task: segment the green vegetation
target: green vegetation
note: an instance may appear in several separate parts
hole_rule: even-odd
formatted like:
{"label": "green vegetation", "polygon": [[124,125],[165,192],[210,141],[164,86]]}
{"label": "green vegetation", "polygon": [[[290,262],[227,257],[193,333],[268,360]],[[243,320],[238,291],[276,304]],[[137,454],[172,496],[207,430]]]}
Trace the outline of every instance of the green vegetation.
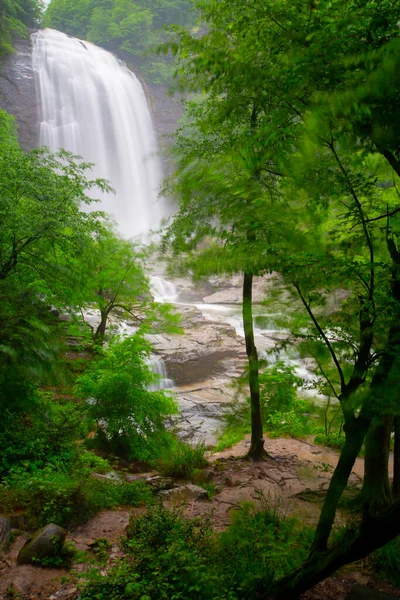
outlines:
{"label": "green vegetation", "polygon": [[94,0],[52,0],[44,18],[44,25],[94,43],[114,52],[129,63],[142,71],[147,80],[156,83],[170,82],[173,72],[172,61],[157,56],[156,49],[165,38],[164,28],[174,24],[191,27],[195,21],[195,13],[191,0],[138,0],[134,2],[129,0],[103,0],[100,4]]}
{"label": "green vegetation", "polygon": [[204,456],[206,448],[202,442],[196,445],[183,442],[178,439],[173,441],[169,450],[168,454],[164,456],[155,463],[157,467],[163,475],[177,478],[190,479],[194,474],[196,470],[206,467],[208,463]]}
{"label": "green vegetation", "polygon": [[[312,358],[322,381],[321,391],[339,401],[344,439],[339,460],[325,498],[308,559],[296,570],[259,593],[259,597],[294,598],[347,562],[361,558],[399,533],[395,525],[400,503],[394,503],[388,477],[390,434],[398,409],[399,382],[398,369],[400,290],[398,283],[400,266],[398,180],[400,175],[397,77],[399,36],[398,11],[390,0],[382,2],[309,2],[223,0],[197,3],[205,26],[202,36],[178,27],[165,47],[176,55],[176,87],[198,94],[187,105],[185,124],[177,134],[175,153],[178,168],[166,187],[180,198],[180,209],[166,235],[165,244],[181,262],[182,271],[190,269],[195,278],[215,274],[243,273],[243,321],[248,355],[252,437],[249,458],[264,459],[262,416],[258,354],[254,342],[252,303],[253,276],[279,272],[274,301],[292,303],[285,346],[295,345],[303,356]],[[360,499],[366,508],[358,530],[347,534],[346,543],[329,546],[337,507],[355,461],[365,442],[365,477]],[[295,410],[288,408],[264,417],[276,430],[288,416],[289,429],[299,429]],[[400,445],[396,451],[393,492],[397,500],[400,495]],[[332,439],[329,421],[322,435]],[[378,535],[379,542],[370,543],[370,534]],[[290,406],[291,394],[287,392],[282,397]],[[396,441],[400,437],[396,418]]]}
{"label": "green vegetation", "polygon": [[77,394],[88,400],[88,415],[98,423],[98,435],[109,452],[137,460],[148,461],[164,454],[170,443],[171,437],[165,430],[164,422],[168,416],[178,411],[172,398],[162,391],[149,391],[150,385],[155,382],[155,377],[145,363],[145,358],[150,354],[150,345],[144,338],[142,333],[138,332],[134,335],[121,340],[114,338],[98,360],[92,364],[78,380]]}
{"label": "green vegetation", "polygon": [[177,599],[234,600],[253,597],[271,581],[273,577],[285,574],[306,556],[307,547],[312,541],[312,531],[300,527],[294,519],[280,520],[274,512],[268,509],[257,511],[250,505],[245,505],[235,513],[231,526],[223,534],[216,534],[207,521],[183,519],[179,512],[170,512],[157,507],[149,510],[143,517],[132,519],[125,545],[127,556],[105,579],[93,571],[88,584],[81,595],[83,600],[98,598],[108,600],[125,597],[137,599],[166,600],[173,597]]}
{"label": "green vegetation", "polygon": [[[291,520],[282,520],[272,511],[243,507],[225,533],[216,534],[207,522],[185,520],[156,506],[130,524],[125,558],[106,577],[92,572],[82,598],[193,599],[233,600],[241,598],[292,600],[345,565],[369,556],[377,569],[397,583],[398,535],[400,531],[400,416],[399,412],[400,286],[400,240],[399,9],[395,1],[349,0],[193,0],[102,0],[53,0],[45,18],[46,24],[100,44],[137,64],[155,81],[169,79],[169,64],[149,57],[149,48],[161,44],[166,55],[175,55],[175,88],[188,94],[184,124],[175,137],[175,170],[165,188],[179,199],[179,210],[165,234],[163,249],[174,257],[174,269],[198,277],[239,274],[243,275],[243,321],[248,367],[249,402],[232,406],[221,446],[251,432],[249,460],[268,460],[263,435],[264,428],[274,435],[302,436],[313,432],[316,441],[341,449],[314,531]],[[93,471],[108,471],[108,463],[87,450],[89,446],[105,454],[157,464],[164,474],[189,478],[205,465],[204,448],[181,445],[165,427],[166,418],[177,410],[174,400],[162,391],[151,391],[154,379],[146,362],[151,351],[145,334],[176,323],[170,312],[154,305],[144,269],[145,252],[120,239],[103,214],[90,210],[94,190],[108,190],[107,182],[87,180],[88,165],[65,151],[53,154],[43,149],[24,154],[18,146],[12,119],[0,111],[0,511],[10,513],[21,507],[32,528],[51,521],[69,525],[79,523],[101,508],[150,502],[147,487],[96,478]],[[255,343],[253,309],[253,278],[276,272],[276,284],[267,302],[289,307],[282,348],[311,360],[319,380],[314,389],[337,402],[319,410],[297,396],[298,379],[284,361],[264,368]],[[0,53],[11,52],[12,33],[21,33],[39,17],[35,2],[6,0],[0,14]],[[338,507],[359,453],[365,456],[365,474],[358,501],[363,508],[340,536],[333,529]],[[110,316],[118,314],[133,317],[138,331],[126,340],[110,336]],[[100,324],[94,328],[84,320],[85,309],[95,304],[100,312]],[[391,486],[387,464],[394,431],[394,478]],[[168,34],[157,28],[174,23]],[[81,353],[76,367],[70,356]],[[201,27],[192,28],[197,13]],[[319,415],[313,426],[309,412]]]}
{"label": "green vegetation", "polygon": [[[85,176],[90,165],[64,151],[53,154],[43,148],[25,154],[18,146],[13,119],[1,111],[0,116],[0,219],[2,223],[0,235],[0,446],[0,512],[5,515],[23,510],[28,527],[35,528],[50,523],[71,526],[86,520],[101,509],[148,503],[153,495],[144,484],[116,482],[100,475],[112,469],[108,461],[87,450],[83,442],[91,431],[96,434],[91,446],[96,447],[99,439],[106,456],[118,453],[134,460],[155,460],[167,453],[175,439],[165,431],[164,420],[177,410],[174,401],[162,391],[149,391],[156,378],[146,362],[151,349],[144,336],[152,326],[176,329],[177,320],[168,307],[158,307],[153,301],[142,265],[144,253],[119,238],[103,213],[85,209],[95,201],[87,195],[89,191],[110,189],[106,181],[89,179]],[[120,316],[128,314],[137,321],[137,333],[127,339],[112,337],[109,325],[109,314],[118,308]],[[85,309],[98,305],[101,322],[97,330],[90,333],[84,319]]]}
{"label": "green vegetation", "polygon": [[35,27],[40,20],[42,8],[40,0],[3,0],[0,7],[0,56],[8,53],[13,52],[12,41],[13,36],[28,37],[28,27]]}

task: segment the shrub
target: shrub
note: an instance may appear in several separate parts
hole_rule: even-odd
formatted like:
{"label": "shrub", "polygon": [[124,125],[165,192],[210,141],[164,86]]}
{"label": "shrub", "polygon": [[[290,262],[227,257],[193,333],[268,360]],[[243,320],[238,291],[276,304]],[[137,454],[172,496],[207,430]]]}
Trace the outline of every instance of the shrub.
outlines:
{"label": "shrub", "polygon": [[16,507],[26,509],[27,525],[32,528],[38,528],[51,522],[63,526],[71,526],[84,522],[102,509],[108,509],[123,505],[130,505],[134,506],[148,502],[152,497],[152,493],[144,483],[138,482],[117,484],[111,481],[100,481],[88,476],[90,472],[84,470],[79,473],[66,473],[53,470],[48,467],[34,474],[26,472],[17,472],[7,480],[5,485],[0,486],[0,512],[12,512]]}
{"label": "shrub", "polygon": [[270,433],[271,437],[289,436],[290,437],[302,437],[310,433],[310,428],[308,425],[306,417],[302,413],[297,410],[292,409],[285,412],[278,411],[268,416],[265,426]]}
{"label": "shrub", "polygon": [[205,451],[205,447],[203,443],[195,444],[188,444],[183,442],[176,438],[173,442],[166,455],[155,463],[157,467],[163,475],[179,478],[190,478],[194,470],[206,467],[208,463],[204,456]]}
{"label": "shrub", "polygon": [[176,402],[164,391],[149,391],[155,377],[145,362],[150,350],[149,344],[139,331],[135,335],[121,339],[117,337],[112,339],[97,361],[91,363],[85,374],[78,379],[77,392],[86,400],[91,399],[88,409],[90,415],[98,424],[100,433],[99,442],[115,454],[138,460],[147,461],[161,454],[169,443],[169,437],[165,430],[165,421],[168,416],[177,412]]}
{"label": "shrub", "polygon": [[345,441],[345,437],[343,433],[337,430],[333,430],[327,433],[323,432],[318,434],[314,437],[314,443],[316,444],[323,445],[328,447],[337,449],[341,449]]}
{"label": "shrub", "polygon": [[380,576],[396,586],[400,586],[400,538],[396,538],[376,551],[371,556],[372,564],[375,570]]}
{"label": "shrub", "polygon": [[159,506],[151,509],[140,518],[131,519],[125,548],[127,555],[105,578],[93,571],[82,595],[82,600],[113,600],[126,597],[139,600],[239,600],[256,597],[259,590],[267,588],[273,578],[282,576],[305,559],[312,540],[312,529],[302,529],[294,519],[280,520],[275,511],[268,510],[258,511],[248,503],[235,513],[232,523],[226,532],[219,534],[213,531],[209,522],[203,519],[185,520],[178,511],[168,511]]}
{"label": "shrub", "polygon": [[67,470],[77,459],[79,451],[75,440],[85,436],[88,428],[80,406],[71,402],[61,403],[53,400],[49,394],[41,393],[34,409],[29,413],[24,414],[5,411],[0,424],[0,479],[5,476],[17,465],[21,466],[34,472],[49,465]]}

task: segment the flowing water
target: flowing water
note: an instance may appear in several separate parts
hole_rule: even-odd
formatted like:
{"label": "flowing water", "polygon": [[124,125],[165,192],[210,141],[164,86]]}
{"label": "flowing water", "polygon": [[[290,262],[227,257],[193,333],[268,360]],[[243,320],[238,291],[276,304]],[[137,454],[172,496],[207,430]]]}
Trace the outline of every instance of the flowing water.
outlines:
{"label": "flowing water", "polygon": [[158,197],[162,180],[162,170],[158,153],[157,142],[146,97],[140,81],[127,67],[112,54],[90,43],[75,39],[55,30],[43,30],[32,35],[33,47],[33,62],[40,106],[40,145],[48,146],[52,151],[63,148],[81,156],[85,161],[95,163],[91,176],[108,179],[116,194],[94,194],[101,200],[94,207],[113,215],[121,234],[128,238],[149,233],[149,229],[156,228],[168,213],[166,200]]}

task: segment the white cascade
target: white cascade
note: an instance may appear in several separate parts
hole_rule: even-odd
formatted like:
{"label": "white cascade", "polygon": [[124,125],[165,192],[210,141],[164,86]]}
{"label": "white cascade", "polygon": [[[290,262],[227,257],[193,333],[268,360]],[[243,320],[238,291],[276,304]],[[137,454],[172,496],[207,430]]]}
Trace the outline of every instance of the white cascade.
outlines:
{"label": "white cascade", "polygon": [[168,377],[166,367],[164,361],[159,357],[153,354],[152,354],[147,361],[150,368],[155,375],[157,375],[157,381],[150,386],[149,390],[152,391],[167,390],[174,387],[174,381]]}
{"label": "white cascade", "polygon": [[33,62],[40,106],[40,144],[48,147],[53,151],[63,148],[94,164],[92,177],[108,179],[115,191],[115,195],[93,193],[101,201],[93,207],[113,215],[121,234],[128,238],[145,234],[151,229],[157,227],[168,212],[165,199],[158,197],[162,179],[161,161],[158,156],[157,142],[146,97],[138,78],[120,61],[112,54],[90,43],[72,38],[60,32],[46,29],[33,34]]}
{"label": "white cascade", "polygon": [[178,297],[178,293],[176,287],[174,283],[163,278],[159,276],[150,276],[150,289],[153,295],[155,301],[161,303],[176,303]]}

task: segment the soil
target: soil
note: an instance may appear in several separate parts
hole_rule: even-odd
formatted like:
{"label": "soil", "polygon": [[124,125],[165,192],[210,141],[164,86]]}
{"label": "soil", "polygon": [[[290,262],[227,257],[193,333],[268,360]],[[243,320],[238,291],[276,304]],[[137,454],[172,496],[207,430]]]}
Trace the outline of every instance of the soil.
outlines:
{"label": "soil", "polygon": [[[331,473],[338,460],[338,453],[333,450],[314,445],[311,440],[279,439],[266,439],[266,445],[270,458],[258,464],[243,459],[250,441],[246,439],[233,448],[211,455],[209,467],[196,476],[194,483],[206,483],[216,492],[210,501],[190,500],[182,501],[182,496],[177,502],[187,517],[208,516],[216,530],[220,531],[228,526],[232,510],[239,509],[242,502],[249,501],[261,508],[267,505],[283,515],[295,514],[305,523],[313,525],[318,517],[321,501],[326,491]],[[44,569],[37,566],[16,566],[16,556],[28,537],[22,534],[17,536],[9,553],[0,560],[0,600],[19,597],[25,600],[76,600],[79,596],[77,585],[77,576],[63,569]],[[78,550],[93,553],[97,540],[108,539],[109,567],[123,554],[118,543],[124,535],[131,515],[138,517],[145,509],[122,509],[101,512],[85,524],[69,532],[68,539],[72,541]],[[348,567],[335,576],[328,579],[305,594],[302,600],[343,600],[348,597],[354,583],[369,587],[400,598],[400,589],[376,580],[369,570],[368,561]],[[359,488],[363,471],[363,460],[358,459],[350,479],[348,494],[354,494]],[[71,570],[83,574],[88,567],[84,564],[75,564]],[[349,514],[338,511],[337,524],[344,524]],[[164,502],[171,506],[174,502]]]}

